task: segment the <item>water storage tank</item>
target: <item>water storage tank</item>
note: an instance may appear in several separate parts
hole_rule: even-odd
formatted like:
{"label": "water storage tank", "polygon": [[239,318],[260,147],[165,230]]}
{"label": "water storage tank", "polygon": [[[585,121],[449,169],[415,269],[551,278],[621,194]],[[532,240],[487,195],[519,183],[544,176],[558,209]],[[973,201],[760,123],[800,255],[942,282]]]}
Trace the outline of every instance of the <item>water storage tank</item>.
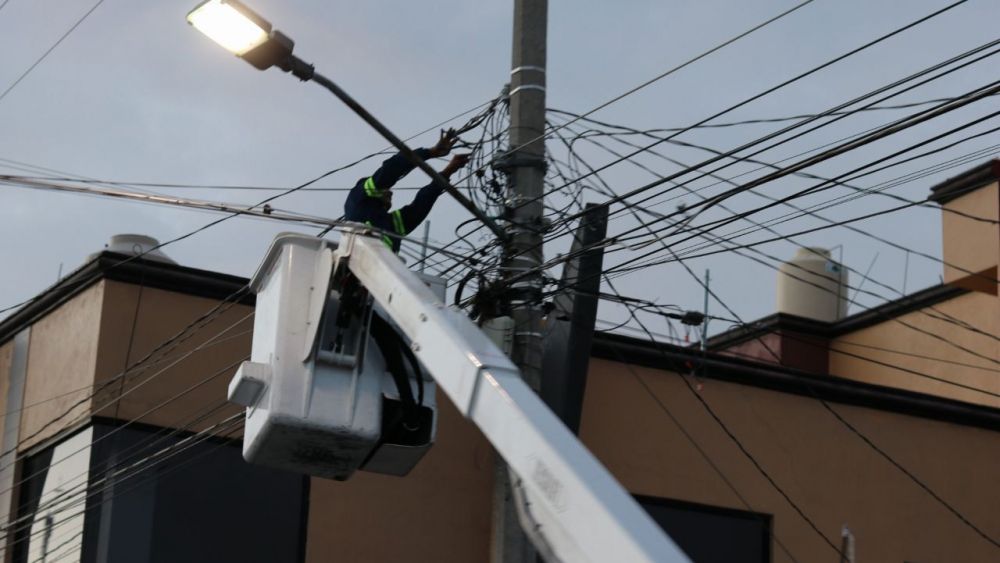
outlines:
{"label": "water storage tank", "polygon": [[137,234],[118,234],[112,236],[110,242],[105,246],[105,251],[113,252],[128,255],[134,255],[143,254],[142,258],[172,264],[176,264],[176,262],[165,255],[162,251],[158,249],[159,243],[156,239],[145,235]]}
{"label": "water storage tank", "polygon": [[846,316],[848,307],[848,273],[841,265],[831,259],[830,250],[812,247],[799,249],[793,258],[782,265],[779,270],[777,284],[777,312],[828,322],[838,321]]}

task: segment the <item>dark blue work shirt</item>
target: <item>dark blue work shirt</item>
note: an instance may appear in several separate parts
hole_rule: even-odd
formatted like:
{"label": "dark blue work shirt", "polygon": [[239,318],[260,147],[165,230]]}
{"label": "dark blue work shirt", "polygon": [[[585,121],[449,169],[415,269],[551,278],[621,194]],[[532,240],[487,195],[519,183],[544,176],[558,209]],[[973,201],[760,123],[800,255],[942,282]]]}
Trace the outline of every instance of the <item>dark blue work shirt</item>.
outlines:
{"label": "dark blue work shirt", "polygon": [[[396,253],[400,250],[401,237],[410,233],[426,218],[442,190],[432,183],[420,189],[411,203],[393,211],[387,211],[381,197],[388,191],[404,176],[413,170],[414,166],[403,154],[398,153],[382,163],[380,167],[372,176],[360,179],[350,191],[345,204],[345,218],[349,221],[363,223],[390,233],[396,233],[399,237],[382,236],[382,241]],[[421,148],[414,151],[418,156],[425,159],[429,157],[429,150]]]}

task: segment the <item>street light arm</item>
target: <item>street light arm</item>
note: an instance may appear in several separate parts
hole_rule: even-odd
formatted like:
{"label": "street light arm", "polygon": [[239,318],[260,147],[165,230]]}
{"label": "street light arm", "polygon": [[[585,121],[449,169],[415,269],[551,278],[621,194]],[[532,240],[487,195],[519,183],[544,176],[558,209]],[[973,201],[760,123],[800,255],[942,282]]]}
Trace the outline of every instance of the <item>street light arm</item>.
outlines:
{"label": "street light arm", "polygon": [[478,208],[444,177],[379,121],[352,97],[331,80],[315,71],[313,66],[290,54],[286,59],[276,65],[283,70],[290,73],[304,81],[310,80],[325,87],[343,102],[407,158],[410,162],[427,174],[436,186],[447,192],[502,240],[508,240],[508,235],[495,222]]}

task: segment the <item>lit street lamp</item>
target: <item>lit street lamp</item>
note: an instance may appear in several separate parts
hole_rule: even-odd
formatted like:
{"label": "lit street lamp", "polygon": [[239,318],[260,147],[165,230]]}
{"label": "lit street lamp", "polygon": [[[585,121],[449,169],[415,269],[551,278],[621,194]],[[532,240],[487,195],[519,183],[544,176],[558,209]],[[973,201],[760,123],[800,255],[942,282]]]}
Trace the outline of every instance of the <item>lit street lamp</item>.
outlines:
{"label": "lit street lamp", "polygon": [[303,81],[313,81],[327,88],[379,133],[416,166],[429,175],[434,183],[449,193],[461,204],[502,239],[507,239],[507,234],[426,162],[342,89],[329,79],[315,72],[314,67],[293,55],[294,41],[279,31],[273,30],[271,24],[238,0],[205,0],[188,13],[187,22],[220,45],[260,70],[265,70],[273,66],[290,73]]}

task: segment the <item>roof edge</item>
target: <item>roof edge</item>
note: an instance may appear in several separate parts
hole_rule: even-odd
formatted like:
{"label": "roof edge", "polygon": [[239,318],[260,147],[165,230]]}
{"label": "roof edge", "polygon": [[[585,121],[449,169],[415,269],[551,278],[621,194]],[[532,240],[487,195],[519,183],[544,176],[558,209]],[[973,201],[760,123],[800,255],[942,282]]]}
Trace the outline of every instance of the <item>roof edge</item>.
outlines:
{"label": "roof edge", "polygon": [[[102,279],[143,285],[174,292],[213,299],[225,299],[247,285],[247,278],[183,266],[106,251],[102,251],[52,286],[44,290],[15,312],[0,322],[0,343],[4,343],[25,327],[33,324],[52,311]],[[248,293],[238,299],[238,303],[252,305],[255,301],[255,295]]]}
{"label": "roof edge", "polygon": [[943,205],[967,193],[1000,180],[1000,159],[992,159],[959,175],[948,179],[932,187],[928,200]]}
{"label": "roof edge", "polygon": [[809,335],[832,338],[848,334],[951,299],[970,293],[970,289],[951,284],[938,284],[869,309],[857,313],[835,322],[826,322],[779,312],[728,330],[709,338],[707,342],[709,348],[716,350],[740,344],[767,334],[771,334],[783,330],[789,330]]}
{"label": "roof edge", "polygon": [[650,368],[684,373],[690,370],[692,365],[704,368],[698,377],[735,383],[837,403],[868,408],[995,431],[1000,431],[1000,409],[897,388],[872,384],[830,375],[818,375],[781,366],[738,359],[711,352],[706,353],[663,343],[614,334],[596,333],[591,356],[611,361],[625,362]]}

